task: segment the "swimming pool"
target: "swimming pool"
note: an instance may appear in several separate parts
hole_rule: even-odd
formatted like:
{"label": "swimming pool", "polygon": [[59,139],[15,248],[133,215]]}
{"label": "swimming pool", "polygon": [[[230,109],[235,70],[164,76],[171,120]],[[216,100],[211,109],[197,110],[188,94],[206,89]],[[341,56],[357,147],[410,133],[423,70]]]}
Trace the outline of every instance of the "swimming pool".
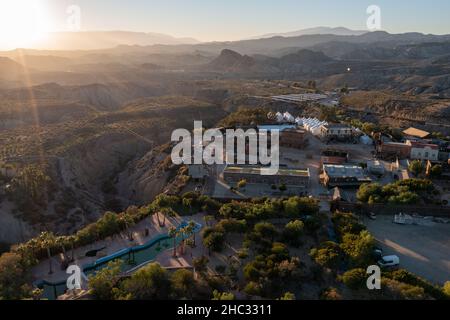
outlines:
{"label": "swimming pool", "polygon": [[[153,261],[160,253],[173,248],[174,240],[167,234],[163,234],[154,238],[142,245],[123,249],[106,257],[101,258],[90,264],[84,265],[82,268],[83,272],[88,276],[93,274],[107,266],[108,263],[119,259],[123,261],[122,268],[122,272],[126,272],[146,263]],[[59,296],[65,293],[67,288],[66,279],[61,281],[52,283],[44,280],[39,281],[35,283],[35,286],[43,290],[42,298],[51,300],[55,300]],[[203,226],[197,222],[194,230],[197,234]],[[176,246],[180,244],[183,239],[182,235],[175,238]],[[187,221],[183,221],[178,227],[178,230],[188,225]]]}

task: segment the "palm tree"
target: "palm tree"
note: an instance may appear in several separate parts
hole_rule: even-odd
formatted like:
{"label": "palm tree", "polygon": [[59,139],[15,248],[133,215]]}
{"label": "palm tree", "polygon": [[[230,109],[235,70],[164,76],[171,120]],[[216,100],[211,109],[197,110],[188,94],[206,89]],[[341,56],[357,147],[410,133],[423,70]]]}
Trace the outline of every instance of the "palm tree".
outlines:
{"label": "palm tree", "polygon": [[181,235],[182,239],[180,245],[181,251],[181,255],[184,255],[185,251],[185,242],[186,236],[188,233],[188,226],[185,226],[179,230],[179,235]]}
{"label": "palm tree", "polygon": [[196,224],[195,222],[191,220],[188,224],[188,230],[192,236],[193,240],[193,247],[196,247],[196,236],[195,232]]}
{"label": "palm tree", "polygon": [[75,246],[76,236],[72,235],[70,237],[69,235],[68,241],[70,242],[71,246],[71,257],[70,262],[73,262],[75,260],[74,257],[74,248]]}
{"label": "palm tree", "polygon": [[124,214],[123,216],[124,224],[125,222],[126,231],[129,241],[133,241],[133,235],[132,231],[129,230],[134,224],[135,223],[133,217],[132,217],[128,214]]}
{"label": "palm tree", "polygon": [[43,232],[39,237],[42,247],[46,248],[47,253],[49,262],[49,274],[52,274],[53,272],[51,256],[51,248],[54,246],[55,242],[55,238],[53,234],[49,232]]}
{"label": "palm tree", "polygon": [[156,215],[157,219],[157,220],[159,227],[163,227],[163,226],[160,220],[160,210],[156,210],[154,214]]}
{"label": "palm tree", "polygon": [[205,215],[203,219],[204,219],[206,226],[210,227],[209,226],[209,224],[214,218],[214,217],[210,215]]}
{"label": "palm tree", "polygon": [[64,258],[65,261],[68,261],[68,258],[66,253],[65,242],[66,242],[65,237],[60,236],[56,238],[55,239],[55,244],[61,248]]}
{"label": "palm tree", "polygon": [[171,227],[169,230],[168,234],[172,239],[173,237],[173,257],[175,258],[177,257],[176,246],[176,238],[179,232],[178,231],[175,227]]}
{"label": "palm tree", "polygon": [[163,215],[163,221],[161,227],[165,227],[166,223],[166,218],[169,217],[173,217],[175,216],[175,212],[170,208],[163,208],[161,211]]}

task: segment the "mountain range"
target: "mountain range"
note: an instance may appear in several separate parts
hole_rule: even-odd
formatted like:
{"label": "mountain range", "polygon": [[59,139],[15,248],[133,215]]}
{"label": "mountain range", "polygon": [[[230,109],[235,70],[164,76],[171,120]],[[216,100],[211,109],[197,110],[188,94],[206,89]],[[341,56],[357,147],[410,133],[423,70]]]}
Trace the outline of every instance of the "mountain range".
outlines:
{"label": "mountain range", "polygon": [[343,27],[315,27],[313,28],[303,29],[289,32],[281,33],[271,33],[249,38],[250,39],[257,39],[277,37],[281,36],[282,37],[296,37],[304,35],[320,35],[327,34],[347,36],[350,35],[361,35],[366,33],[369,31],[361,30],[353,30]]}
{"label": "mountain range", "polygon": [[132,46],[136,45],[145,46],[159,44],[165,45],[186,44],[195,44],[200,42],[198,40],[191,38],[177,38],[169,35],[157,33],[131,32],[129,31],[88,31],[84,32],[60,32],[50,33],[46,39],[38,44],[34,49],[57,50],[94,50],[112,48],[121,45],[128,45]]}

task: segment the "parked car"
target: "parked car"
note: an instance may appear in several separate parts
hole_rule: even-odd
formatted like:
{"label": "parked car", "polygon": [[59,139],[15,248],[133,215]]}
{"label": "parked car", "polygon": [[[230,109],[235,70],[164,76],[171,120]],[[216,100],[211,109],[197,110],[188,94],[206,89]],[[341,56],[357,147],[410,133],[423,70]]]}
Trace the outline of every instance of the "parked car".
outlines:
{"label": "parked car", "polygon": [[383,257],[383,250],[381,248],[375,247],[373,252],[374,260],[378,261],[382,259]]}
{"label": "parked car", "polygon": [[400,261],[399,257],[395,255],[390,255],[392,256],[385,256],[381,258],[378,262],[379,267],[390,268],[399,266],[400,262]]}

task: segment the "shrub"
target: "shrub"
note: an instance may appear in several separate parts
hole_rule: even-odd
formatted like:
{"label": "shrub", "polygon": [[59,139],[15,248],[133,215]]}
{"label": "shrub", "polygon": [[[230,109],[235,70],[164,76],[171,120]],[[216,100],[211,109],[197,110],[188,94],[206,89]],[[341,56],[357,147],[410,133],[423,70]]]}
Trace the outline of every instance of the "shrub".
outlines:
{"label": "shrub", "polygon": [[356,267],[359,266],[366,266],[371,264],[373,259],[373,252],[375,244],[375,240],[371,234],[365,230],[358,235],[353,234],[349,233],[344,235],[342,240],[341,247],[344,253],[349,257],[351,265]]}
{"label": "shrub", "polygon": [[343,274],[341,278],[343,283],[349,288],[353,290],[356,290],[364,288],[366,284],[366,280],[367,276],[365,270],[360,268],[356,269],[353,269],[348,271]]}
{"label": "shrub", "polygon": [[29,297],[31,294],[31,287],[27,285],[28,280],[30,280],[30,274],[27,269],[27,267],[19,254],[15,253],[5,253],[0,256],[0,300],[5,300],[20,299],[24,297]]}
{"label": "shrub", "polygon": [[303,222],[299,220],[295,220],[288,223],[285,227],[283,233],[283,238],[289,243],[295,246],[298,246],[300,242],[299,239],[303,234],[304,230],[304,226],[305,227]]}
{"label": "shrub", "polygon": [[[121,287],[123,293],[127,294],[132,300],[166,300],[169,298],[171,291],[171,283],[167,271],[158,264],[156,263],[152,263],[135,272],[129,279],[124,280]],[[180,288],[184,288],[185,283],[179,282]],[[184,272],[179,274],[181,279],[184,280]]]}
{"label": "shrub", "polygon": [[294,294],[290,292],[286,292],[280,299],[281,300],[296,300],[296,298]]}
{"label": "shrub", "polygon": [[203,240],[203,244],[210,250],[214,252],[219,252],[223,250],[225,240],[225,236],[224,234],[220,232],[213,231],[209,233],[208,233],[206,237],[204,236]]}
{"label": "shrub", "polygon": [[333,242],[324,242],[320,248],[315,248],[311,250],[310,255],[314,260],[317,264],[325,268],[333,269],[337,269],[339,265],[342,260],[342,254],[339,245]]}
{"label": "shrub", "polygon": [[121,263],[123,263],[119,260],[117,261],[111,262],[104,268],[98,271],[93,275],[89,276],[88,286],[91,292],[95,299],[100,300],[113,300],[115,296],[114,289],[121,271]]}

